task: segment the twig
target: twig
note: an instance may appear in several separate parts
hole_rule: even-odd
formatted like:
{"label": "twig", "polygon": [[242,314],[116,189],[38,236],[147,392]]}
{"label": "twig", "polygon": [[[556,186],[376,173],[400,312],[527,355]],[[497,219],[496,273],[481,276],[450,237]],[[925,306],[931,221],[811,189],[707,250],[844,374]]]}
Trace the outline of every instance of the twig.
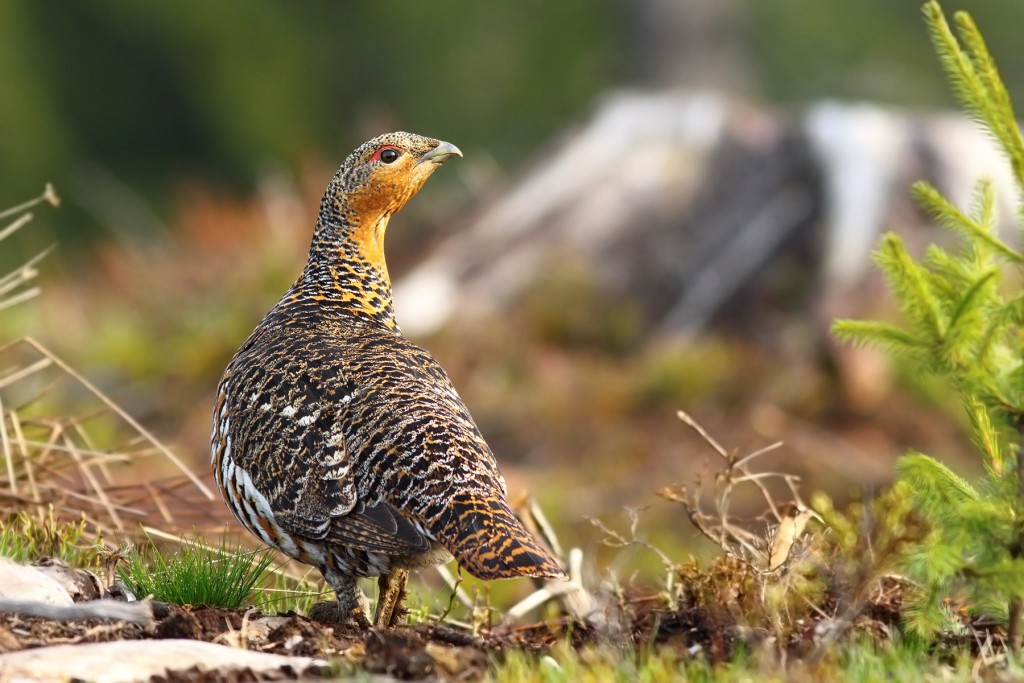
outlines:
{"label": "twig", "polygon": [[727,460],[730,458],[724,448],[690,416],[680,409],[677,413],[677,417],[700,435],[703,440],[711,446],[722,457]]}
{"label": "twig", "polygon": [[16,495],[18,494],[17,479],[14,468],[14,459],[10,445],[10,441],[6,427],[6,414],[3,404],[2,396],[0,396],[0,450],[2,450],[6,465],[11,491]]}
{"label": "twig", "polygon": [[[31,221],[33,217],[31,213],[23,215],[0,231],[0,241],[1,241],[9,237]],[[8,210],[4,212],[0,212],[0,219],[5,218],[12,213],[12,210]]]}
{"label": "twig", "polygon": [[[90,463],[107,462],[117,462],[122,463],[131,461],[130,454],[124,453],[109,453],[81,448],[77,446],[62,445],[51,442],[42,442],[30,439],[24,439],[24,445],[39,448],[45,448],[46,452],[40,455],[49,455],[50,450],[76,456],[86,456],[90,458]],[[64,437],[65,445],[68,441],[67,432],[62,428],[58,427],[60,435]]]}
{"label": "twig", "polygon": [[742,458],[734,463],[734,467],[738,469],[745,467],[747,463],[760,456],[778,449],[783,445],[783,442],[779,441],[764,447]]}
{"label": "twig", "polygon": [[[39,493],[39,489],[34,474],[34,468],[29,465],[29,459],[27,450],[24,441],[24,436],[20,419],[15,410],[11,410],[9,414],[11,417],[11,426],[14,433],[14,441],[22,461],[25,465],[24,469],[29,489],[35,502],[40,504],[41,500]],[[10,459],[10,455],[5,452],[5,456]],[[0,414],[2,414],[2,405],[0,405]],[[2,422],[2,416],[0,416],[0,423]],[[12,490],[15,488],[12,483]],[[0,429],[4,426],[0,424]]]}
{"label": "twig", "polygon": [[556,584],[553,582],[549,585],[535,591],[506,611],[508,615],[514,618],[520,618],[533,609],[552,599],[569,593],[573,591],[577,590],[578,586],[574,585],[572,581],[561,581]]}
{"label": "twig", "polygon": [[98,499],[117,529],[124,530],[124,526],[112,503],[103,487],[94,475],[88,463],[84,461],[81,454],[73,440],[66,432],[64,436],[65,443],[82,476],[95,493]]}
{"label": "twig", "polygon": [[[52,363],[49,359],[43,358],[30,365],[26,366],[0,378],[0,389],[3,389],[23,379],[52,365]],[[3,352],[8,347],[4,347],[0,352]]]}
{"label": "twig", "polygon": [[16,214],[21,213],[41,203],[46,202],[55,207],[60,205],[60,200],[51,183],[47,183],[44,188],[43,192],[40,196],[16,206],[0,211],[0,220]]}
{"label": "twig", "polygon": [[551,548],[556,558],[563,558],[563,552],[554,528],[550,523],[539,504],[530,497],[527,501],[527,509],[532,519],[536,524],[541,535]]}
{"label": "twig", "polygon": [[[731,556],[741,561],[758,574],[773,574],[784,567],[794,544],[801,534],[810,516],[815,516],[802,501],[796,487],[799,477],[781,472],[752,472],[747,468],[753,460],[780,447],[782,442],[776,442],[741,457],[735,451],[729,452],[684,411],[677,411],[678,418],[696,432],[725,462],[725,467],[714,476],[714,512],[705,512],[702,508],[702,481],[699,477],[691,493],[685,486],[678,485],[661,489],[659,495],[682,505],[687,516],[697,530]],[[772,519],[761,518],[769,526],[765,532],[754,533],[730,518],[729,510],[734,489],[741,484],[750,484],[756,487],[764,500]],[[766,483],[771,480],[781,480],[786,485],[794,502],[780,505]],[[782,507],[792,505],[802,514],[799,524],[782,513]],[[777,533],[784,527],[783,539]]]}
{"label": "twig", "polygon": [[461,586],[463,579],[460,566],[457,578],[452,576],[449,570],[443,565],[439,565],[435,568],[452,590],[446,610],[438,617],[438,623],[444,622],[454,607],[455,600],[459,599],[466,608],[473,609],[473,601],[462,591]]}

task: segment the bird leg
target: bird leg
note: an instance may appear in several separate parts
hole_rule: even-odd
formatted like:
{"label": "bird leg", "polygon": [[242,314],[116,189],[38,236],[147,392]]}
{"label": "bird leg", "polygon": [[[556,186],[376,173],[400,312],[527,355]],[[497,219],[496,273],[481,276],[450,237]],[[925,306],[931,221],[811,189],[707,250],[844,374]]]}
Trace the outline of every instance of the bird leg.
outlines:
{"label": "bird leg", "polygon": [[368,602],[359,587],[357,577],[344,575],[328,570],[322,572],[337,597],[337,603],[318,603],[310,609],[309,617],[317,621],[330,624],[354,624],[367,629],[370,625],[366,615],[368,611]]}
{"label": "bird leg", "polygon": [[379,630],[388,629],[396,626],[398,621],[406,614],[403,604],[407,594],[406,585],[409,574],[408,569],[396,568],[389,574],[382,574],[378,579],[379,592],[376,613],[374,619],[374,626]]}

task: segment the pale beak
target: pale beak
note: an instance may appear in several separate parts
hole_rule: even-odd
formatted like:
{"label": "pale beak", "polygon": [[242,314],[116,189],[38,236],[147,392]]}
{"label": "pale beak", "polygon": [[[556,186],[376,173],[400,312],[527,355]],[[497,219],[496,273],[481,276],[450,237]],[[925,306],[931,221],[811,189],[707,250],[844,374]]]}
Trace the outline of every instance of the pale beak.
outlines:
{"label": "pale beak", "polygon": [[445,141],[441,141],[435,148],[422,155],[418,161],[417,164],[429,161],[439,165],[452,157],[456,156],[463,157],[462,152],[454,145]]}

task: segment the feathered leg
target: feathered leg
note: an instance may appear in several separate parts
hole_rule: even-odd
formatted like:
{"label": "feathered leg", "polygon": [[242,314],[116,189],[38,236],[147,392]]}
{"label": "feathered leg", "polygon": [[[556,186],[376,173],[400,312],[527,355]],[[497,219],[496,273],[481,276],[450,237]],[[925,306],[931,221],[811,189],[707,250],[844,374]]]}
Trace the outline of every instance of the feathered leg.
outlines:
{"label": "feathered leg", "polygon": [[327,623],[353,623],[363,627],[369,627],[369,622],[366,616],[368,609],[368,603],[358,584],[358,577],[340,574],[332,571],[324,571],[324,577],[333,590],[337,598],[337,604],[328,603],[318,603],[311,608],[309,615],[311,619]]}
{"label": "feathered leg", "polygon": [[374,622],[374,626],[379,630],[389,629],[397,625],[399,620],[406,614],[403,604],[407,594],[406,586],[409,573],[408,569],[395,568],[388,574],[382,574],[378,579],[379,594]]}

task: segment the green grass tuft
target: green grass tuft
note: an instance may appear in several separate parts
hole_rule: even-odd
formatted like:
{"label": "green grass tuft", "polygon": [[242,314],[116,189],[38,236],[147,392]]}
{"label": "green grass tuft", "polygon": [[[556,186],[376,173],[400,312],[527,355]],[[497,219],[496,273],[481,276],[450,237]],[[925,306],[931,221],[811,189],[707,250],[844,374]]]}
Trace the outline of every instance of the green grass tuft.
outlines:
{"label": "green grass tuft", "polygon": [[[570,681],[584,683],[642,681],[653,683],[664,681],[720,682],[777,681],[797,682],[906,680],[925,681],[975,681],[969,648],[949,652],[945,662],[937,661],[923,644],[899,638],[885,644],[867,637],[853,639],[829,652],[818,661],[794,660],[787,664],[765,651],[759,656],[737,651],[728,662],[712,663],[701,652],[690,656],[674,648],[656,647],[641,650],[608,646],[574,650],[562,644],[543,657],[520,651],[513,651],[493,663],[485,680],[494,683],[565,683]],[[1008,671],[1018,676],[1018,668],[1012,665]]]}
{"label": "green grass tuft", "polygon": [[24,509],[11,519],[0,519],[0,554],[18,562],[34,562],[46,557],[58,558],[71,566],[92,569],[101,568],[104,551],[101,537],[91,540],[84,517],[76,522],[57,522],[52,507],[41,521]]}
{"label": "green grass tuft", "polygon": [[256,587],[275,557],[270,550],[243,551],[237,546],[229,547],[223,537],[217,547],[207,545],[201,538],[184,539],[178,552],[169,558],[160,552],[132,552],[127,555],[125,564],[118,568],[119,577],[139,599],[150,596],[159,601],[183,605],[221,607],[227,609],[236,609],[252,602]]}

